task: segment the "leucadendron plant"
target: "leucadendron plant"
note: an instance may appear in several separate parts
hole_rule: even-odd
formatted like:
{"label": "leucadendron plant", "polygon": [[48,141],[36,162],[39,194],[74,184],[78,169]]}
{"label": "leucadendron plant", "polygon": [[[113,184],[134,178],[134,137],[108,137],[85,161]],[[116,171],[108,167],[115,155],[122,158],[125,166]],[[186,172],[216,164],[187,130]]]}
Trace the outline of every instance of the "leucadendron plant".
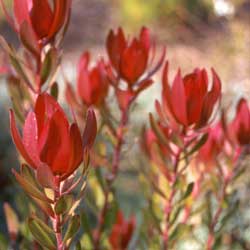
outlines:
{"label": "leucadendron plant", "polygon": [[[38,218],[35,213],[28,219],[29,228],[36,240],[43,246],[50,249],[67,250],[80,225],[79,215],[75,214],[75,209],[78,205],[82,197],[86,184],[86,176],[88,171],[89,155],[89,151],[95,139],[97,127],[94,112],[90,110],[87,117],[85,129],[82,136],[76,123],[69,124],[67,117],[60,106],[53,97],[45,93],[41,93],[37,98],[34,109],[27,114],[23,128],[22,138],[17,129],[13,111],[10,111],[10,127],[13,140],[19,152],[27,164],[22,164],[20,172],[13,170],[16,180],[25,191],[44,212],[50,221],[51,225]],[[75,175],[76,170],[80,167],[81,163],[84,163],[79,176]],[[72,193],[77,186],[80,186],[80,191],[74,195]],[[67,223],[67,229],[63,234],[63,231]]]}
{"label": "leucadendron plant", "polygon": [[[72,83],[62,69],[62,42],[70,20],[71,0],[13,0],[13,11],[7,10],[4,0],[0,0],[2,8],[8,22],[20,39],[19,47],[15,48],[0,36],[0,42],[10,63],[0,66],[0,72],[5,74],[8,90],[13,104],[10,110],[10,132],[19,155],[20,169],[12,169],[14,179],[28,196],[16,194],[26,205],[25,213],[19,204],[3,204],[9,234],[5,249],[22,250],[37,250],[41,249],[58,250],[162,250],[197,249],[201,250],[248,249],[240,246],[247,246],[237,233],[227,228],[227,224],[237,211],[239,202],[235,198],[237,178],[245,171],[245,159],[249,153],[250,135],[250,114],[248,101],[243,98],[239,100],[234,118],[229,120],[228,111],[221,106],[222,84],[217,71],[197,67],[190,73],[183,75],[178,69],[173,81],[169,81],[169,62],[164,63],[167,49],[157,46],[148,28],[142,27],[137,37],[127,36],[122,28],[109,31],[105,43],[106,54],[97,58],[88,51],[81,52],[75,71],[77,80]],[[138,114],[136,103],[142,92],[157,84],[157,75],[162,67],[161,98],[155,101],[155,114],[149,114],[149,127],[147,116],[143,117],[144,124],[141,134],[133,116]],[[131,202],[126,200],[129,211],[124,208],[122,190],[134,185]],[[122,183],[120,177],[129,169],[136,173],[132,182]],[[58,83],[57,73],[62,74],[65,85],[64,94]],[[71,117],[62,109],[62,103],[67,105]],[[134,204],[137,198],[142,206]],[[134,168],[132,161],[138,163]]]}

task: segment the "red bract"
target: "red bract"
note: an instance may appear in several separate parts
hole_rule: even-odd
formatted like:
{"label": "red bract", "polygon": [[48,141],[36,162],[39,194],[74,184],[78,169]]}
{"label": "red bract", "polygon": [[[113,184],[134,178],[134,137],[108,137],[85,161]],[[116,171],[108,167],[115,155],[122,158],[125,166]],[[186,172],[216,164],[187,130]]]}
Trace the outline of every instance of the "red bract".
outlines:
{"label": "red bract", "polygon": [[83,151],[92,145],[96,135],[96,121],[94,113],[92,110],[89,111],[86,123],[86,127],[82,138],[78,127],[76,123],[70,125],[64,112],[54,98],[47,94],[43,93],[37,98],[34,110],[28,113],[23,129],[23,137],[21,138],[16,126],[13,111],[10,112],[10,124],[12,137],[15,144],[21,155],[30,166],[35,169],[42,167],[46,164],[51,170],[54,176],[59,175],[62,180],[72,174],[83,160]]}
{"label": "red bract", "polygon": [[14,0],[13,7],[14,5],[14,14],[15,20],[12,20],[6,11],[2,0],[1,1],[2,5],[5,13],[9,21],[18,33],[24,23],[28,23],[32,28],[36,36],[37,40],[41,40],[45,43],[49,41],[54,38],[57,33],[66,23],[69,17],[70,8],[71,4],[71,0],[53,0],[53,8],[48,0]]}
{"label": "red bract", "polygon": [[250,113],[249,106],[247,102],[244,98],[241,98],[238,103],[235,117],[232,122],[228,127],[228,133],[233,142],[237,143],[242,146],[250,144]]}
{"label": "red bract", "polygon": [[116,222],[113,226],[111,233],[109,237],[109,242],[112,248],[112,250],[126,250],[132,237],[133,232],[135,227],[135,218],[133,217],[130,218],[129,221],[125,221],[123,214],[120,210],[117,215]]}
{"label": "red bract", "polygon": [[163,74],[163,88],[162,93],[163,111],[167,114],[169,119],[174,125],[179,124],[185,127],[189,127],[200,128],[206,125],[208,121],[212,114],[214,107],[216,103],[219,99],[221,95],[221,82],[215,71],[212,69],[213,82],[210,90],[209,90],[207,73],[205,69],[195,69],[194,72],[183,77],[181,76],[180,69],[175,77],[173,84],[170,87],[168,80],[168,63],[166,63]]}
{"label": "red bract", "polygon": [[[107,38],[106,44],[108,55],[112,65],[117,73],[119,77],[126,81],[130,86],[136,83],[139,78],[144,74],[148,66],[150,51],[151,53],[151,44],[149,30],[144,27],[141,30],[139,40],[138,38],[134,38],[130,41],[126,39],[123,31],[120,27],[116,33],[111,29]],[[165,54],[165,50],[157,66],[157,70],[160,67],[162,59]]]}
{"label": "red bract", "polygon": [[108,92],[108,87],[109,87],[105,69],[109,66],[107,65],[106,65],[102,59],[99,61],[97,63],[93,68],[89,69],[89,64],[90,56],[88,52],[85,52],[81,57],[78,65],[78,69],[77,76],[78,74],[77,84],[78,94],[81,98],[82,100],[87,106],[94,105],[98,106],[102,104]]}
{"label": "red bract", "polygon": [[225,141],[224,131],[220,122],[213,127],[210,127],[208,131],[208,137],[206,142],[200,149],[198,155],[198,159],[207,165],[212,165],[215,163],[216,166],[216,160],[219,154],[223,152],[224,151]]}

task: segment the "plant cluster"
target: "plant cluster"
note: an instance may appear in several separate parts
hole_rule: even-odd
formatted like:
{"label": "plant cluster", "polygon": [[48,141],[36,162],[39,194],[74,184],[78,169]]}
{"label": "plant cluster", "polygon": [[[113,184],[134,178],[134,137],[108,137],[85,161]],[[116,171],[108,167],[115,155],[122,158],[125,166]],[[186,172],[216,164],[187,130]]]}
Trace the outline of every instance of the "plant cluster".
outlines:
{"label": "plant cluster", "polygon": [[[20,222],[14,210],[7,202],[4,206],[9,234],[9,246],[13,249],[48,249],[53,250],[82,249],[105,250],[152,249],[172,250],[178,248],[191,238],[203,250],[225,249],[222,246],[236,244],[235,235],[230,235],[226,229],[225,225],[237,208],[238,203],[232,201],[234,183],[236,179],[244,170],[244,159],[249,152],[250,134],[250,111],[248,102],[242,98],[238,103],[234,118],[229,120],[225,111],[221,107],[221,81],[214,68],[209,75],[206,69],[198,68],[183,76],[179,69],[171,83],[168,76],[169,63],[166,59],[166,48],[159,49],[151,38],[149,29],[143,27],[138,37],[127,37],[122,28],[109,31],[106,41],[107,55],[92,63],[89,51],[80,56],[77,68],[76,84],[70,83],[64,74],[65,88],[64,99],[69,107],[71,118],[67,116],[58,100],[61,88],[57,81],[56,75],[62,73],[62,43],[70,20],[71,0],[13,0],[13,15],[8,13],[2,0],[1,6],[9,23],[20,38],[20,48],[16,49],[1,37],[0,42],[8,57],[9,64],[4,66],[9,94],[12,101],[10,112],[10,132],[20,157],[20,170],[12,170],[16,181],[30,198],[29,214],[24,223]],[[134,124],[131,113],[140,94],[155,83],[155,76],[163,67],[161,82],[161,99],[155,101],[155,114],[149,114],[149,126],[143,126],[139,135],[138,152],[145,154],[144,158],[139,157],[138,180],[143,190],[144,206],[138,213],[127,218],[120,203],[116,188],[123,167],[121,160],[128,164],[123,150],[126,146],[126,135]],[[204,237],[199,238],[197,231],[203,231]],[[114,98],[111,106],[110,95]],[[141,214],[141,223],[137,215]]]}

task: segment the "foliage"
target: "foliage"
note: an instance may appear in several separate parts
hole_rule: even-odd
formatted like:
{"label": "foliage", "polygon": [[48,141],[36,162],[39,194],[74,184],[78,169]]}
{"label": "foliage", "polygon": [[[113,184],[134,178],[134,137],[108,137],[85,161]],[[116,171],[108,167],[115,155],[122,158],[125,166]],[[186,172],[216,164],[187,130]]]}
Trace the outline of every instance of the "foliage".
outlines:
{"label": "foliage", "polygon": [[[61,88],[56,76],[61,70],[62,49],[61,45],[69,23],[71,6],[71,0],[49,1],[24,1],[14,0],[13,16],[8,14],[3,1],[0,2],[8,21],[20,39],[20,46],[17,50],[1,36],[0,43],[9,59],[9,64],[4,66],[7,85],[12,101],[12,108],[10,112],[10,130],[13,141],[20,155],[20,170],[12,170],[14,179],[28,196],[18,195],[15,208],[5,202],[4,209],[8,231],[7,237],[1,236],[0,248],[65,250],[70,249],[118,250],[141,249],[182,249],[187,244],[202,249],[210,250],[240,247],[247,250],[248,242],[241,238],[236,228],[230,229],[230,222],[239,212],[239,201],[235,184],[245,170],[250,141],[250,106],[244,98],[239,99],[234,117],[229,122],[226,110],[221,107],[221,81],[216,69],[211,69],[211,81],[207,70],[198,67],[188,74],[184,75],[178,70],[172,82],[169,79],[168,72],[171,62],[166,61],[166,48],[161,49],[159,53],[148,28],[142,27],[137,37],[128,38],[123,29],[112,30],[107,34],[106,45],[107,56],[92,64],[89,51],[81,54],[77,67],[76,87],[64,75],[65,89],[64,98],[71,111],[72,123],[62,108],[58,98]],[[161,97],[155,101],[156,114],[149,113],[149,118],[137,134],[138,141],[137,148],[128,144],[127,137],[137,122],[131,115],[132,111],[136,114],[136,100],[144,90],[155,84],[154,76],[163,67],[161,83],[162,88]],[[133,212],[126,216],[124,201],[126,194],[118,185],[122,180],[124,171],[131,175],[133,181],[126,180],[124,186],[131,192],[135,202]],[[133,170],[128,151],[132,148],[137,159],[139,168]],[[192,1],[190,8],[201,8],[196,1]],[[20,126],[22,134],[17,130]],[[130,188],[136,183],[136,188]]]}

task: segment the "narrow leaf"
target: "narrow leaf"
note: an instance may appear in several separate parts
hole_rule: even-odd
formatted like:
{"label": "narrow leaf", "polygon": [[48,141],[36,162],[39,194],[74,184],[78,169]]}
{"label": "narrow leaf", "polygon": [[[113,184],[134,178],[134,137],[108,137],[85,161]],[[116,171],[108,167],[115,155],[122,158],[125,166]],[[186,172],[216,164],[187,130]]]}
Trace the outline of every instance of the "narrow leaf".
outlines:
{"label": "narrow leaf", "polygon": [[44,222],[34,216],[28,219],[28,225],[31,232],[34,237],[38,242],[40,245],[45,247],[51,250],[56,250],[56,241],[53,230],[48,227]]}
{"label": "narrow leaf", "polygon": [[183,200],[189,197],[191,194],[193,190],[194,186],[194,182],[192,182],[188,184],[186,191],[184,194],[184,196],[182,197],[182,201]]}
{"label": "narrow leaf", "polygon": [[65,234],[63,241],[64,243],[71,238],[75,236],[75,235],[79,229],[80,225],[80,216],[78,215],[74,215],[69,222],[68,228]]}
{"label": "narrow leaf", "polygon": [[54,178],[53,174],[51,170],[47,164],[45,164],[43,165],[38,167],[37,170],[36,174],[38,182],[40,183],[42,187],[46,188],[50,188],[54,190],[55,189]]}
{"label": "narrow leaf", "polygon": [[47,198],[44,193],[32,184],[25,179],[24,177],[19,174],[13,169],[12,171],[16,178],[16,179],[18,182],[22,187],[31,197],[35,197],[35,198],[48,202],[53,202],[53,201]]}
{"label": "narrow leaf", "polygon": [[74,202],[74,198],[73,195],[68,194],[68,195],[61,196],[59,200],[57,202],[55,206],[55,213],[58,214],[64,214],[68,212],[72,206]]}
{"label": "narrow leaf", "polygon": [[4,204],[4,211],[7,224],[7,226],[10,238],[11,238],[11,240],[15,242],[16,240],[19,228],[19,223],[18,218],[15,212],[10,205],[6,202]]}

